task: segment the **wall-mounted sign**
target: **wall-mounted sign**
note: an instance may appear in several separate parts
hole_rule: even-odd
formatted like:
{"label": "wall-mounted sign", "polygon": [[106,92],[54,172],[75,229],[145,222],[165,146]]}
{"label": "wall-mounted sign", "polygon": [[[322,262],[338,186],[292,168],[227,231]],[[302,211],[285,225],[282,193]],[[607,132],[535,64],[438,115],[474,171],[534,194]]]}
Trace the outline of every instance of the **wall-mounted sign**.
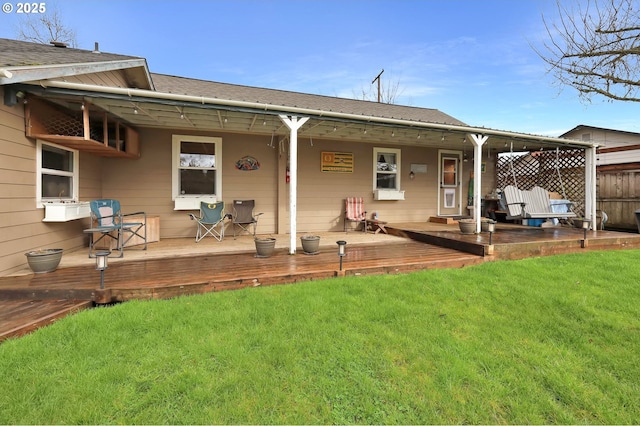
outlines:
{"label": "wall-mounted sign", "polygon": [[245,156],[238,160],[235,165],[237,170],[247,171],[251,171],[260,169],[260,164],[258,160],[251,156]]}
{"label": "wall-mounted sign", "polygon": [[344,173],[353,173],[354,162],[353,153],[337,152],[321,152],[321,172]]}

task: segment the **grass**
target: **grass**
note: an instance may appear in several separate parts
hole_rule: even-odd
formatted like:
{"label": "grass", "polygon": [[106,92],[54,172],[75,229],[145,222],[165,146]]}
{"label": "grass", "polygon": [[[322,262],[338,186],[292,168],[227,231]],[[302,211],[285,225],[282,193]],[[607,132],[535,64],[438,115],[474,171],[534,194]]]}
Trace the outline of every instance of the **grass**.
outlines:
{"label": "grass", "polygon": [[583,253],[516,261],[500,261],[462,269],[434,270],[410,274],[334,279],[294,285],[251,289],[160,301],[141,301],[81,312],[27,336],[0,344],[0,424],[116,424],[435,424],[634,424],[640,422],[640,286],[640,250]]}

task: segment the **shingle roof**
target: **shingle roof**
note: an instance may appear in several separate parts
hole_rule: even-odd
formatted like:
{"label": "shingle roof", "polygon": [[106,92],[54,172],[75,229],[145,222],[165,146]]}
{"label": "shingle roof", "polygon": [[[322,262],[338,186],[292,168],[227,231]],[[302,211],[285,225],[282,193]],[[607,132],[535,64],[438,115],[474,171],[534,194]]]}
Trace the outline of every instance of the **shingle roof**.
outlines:
{"label": "shingle roof", "polygon": [[384,118],[457,125],[467,125],[462,122],[436,109],[422,108],[334,97],[247,86],[200,80],[152,73],[151,77],[157,91],[167,93],[215,98],[268,104],[278,106],[283,106],[344,113]]}
{"label": "shingle roof", "polygon": [[52,45],[48,45],[22,41],[0,38],[0,67],[29,66],[58,65],[76,63],[84,63],[140,59],[144,58],[102,52],[98,54],[88,50],[56,47]]}
{"label": "shingle roof", "polygon": [[[405,106],[319,95],[231,84],[158,74],[150,74],[157,92],[206,97],[290,107],[345,113],[356,115],[454,125],[466,125],[462,122],[436,109]],[[0,67],[22,67],[122,61],[143,58],[102,52],[98,54],[88,50],[57,47],[50,45],[0,38]]]}

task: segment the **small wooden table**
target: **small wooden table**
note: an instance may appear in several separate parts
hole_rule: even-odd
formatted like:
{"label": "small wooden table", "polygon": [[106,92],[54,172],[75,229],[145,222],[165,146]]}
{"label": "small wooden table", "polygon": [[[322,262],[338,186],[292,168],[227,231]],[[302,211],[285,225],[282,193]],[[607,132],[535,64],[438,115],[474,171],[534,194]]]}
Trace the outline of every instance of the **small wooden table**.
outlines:
{"label": "small wooden table", "polygon": [[385,229],[385,225],[389,222],[377,220],[368,220],[367,222],[368,226],[368,230],[373,232],[375,234],[379,233],[381,231],[386,234],[389,232]]}

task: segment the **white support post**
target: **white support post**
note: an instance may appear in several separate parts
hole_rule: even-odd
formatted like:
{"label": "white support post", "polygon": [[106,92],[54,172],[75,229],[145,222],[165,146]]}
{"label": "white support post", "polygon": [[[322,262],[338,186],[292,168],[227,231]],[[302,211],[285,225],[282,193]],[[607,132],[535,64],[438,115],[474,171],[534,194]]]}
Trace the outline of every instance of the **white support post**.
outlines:
{"label": "white support post", "polygon": [[476,233],[480,233],[481,229],[481,190],[482,180],[481,176],[482,156],[482,145],[488,140],[488,136],[479,134],[468,134],[466,139],[471,141],[474,147],[474,192],[473,196],[474,216],[473,218],[476,224]]}
{"label": "white support post", "polygon": [[290,148],[289,155],[290,177],[290,192],[290,241],[289,254],[295,254],[296,250],[296,238],[297,230],[296,226],[297,222],[297,135],[298,129],[303,126],[310,117],[303,117],[280,115],[281,120],[290,130]]}
{"label": "white support post", "polygon": [[585,215],[584,213],[585,218],[590,220],[591,228],[595,230],[597,225],[596,220],[596,147],[585,149]]}

